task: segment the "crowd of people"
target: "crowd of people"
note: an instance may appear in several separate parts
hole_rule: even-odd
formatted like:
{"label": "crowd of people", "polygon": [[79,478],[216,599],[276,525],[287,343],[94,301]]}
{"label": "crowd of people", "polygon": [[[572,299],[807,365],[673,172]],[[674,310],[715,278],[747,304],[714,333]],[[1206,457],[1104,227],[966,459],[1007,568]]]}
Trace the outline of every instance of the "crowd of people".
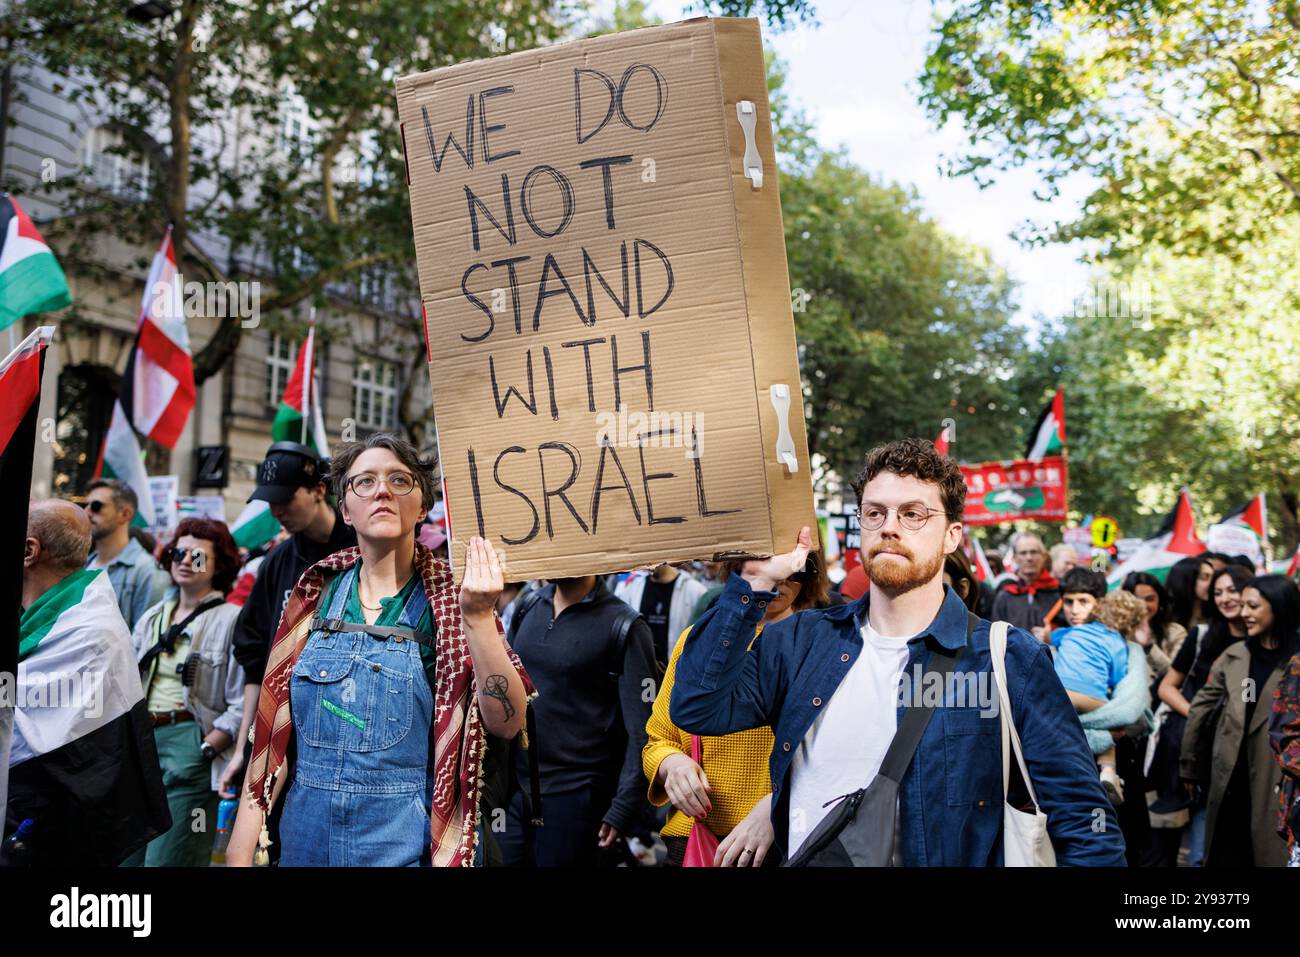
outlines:
{"label": "crowd of people", "polygon": [[[270,447],[251,498],[265,500],[283,532],[254,553],[239,549],[223,521],[187,517],[159,544],[132,527],[139,503],[128,484],[106,478],[89,484],[83,509],[58,501],[32,503],[26,545],[19,679],[53,669],[70,592],[109,595],[92,624],[78,623],[82,662],[131,655],[120,696],[139,733],[116,737],[105,762],[139,769],[136,785],[87,789],[30,760],[49,726],[19,698],[3,846],[7,864],[205,866],[218,853],[228,865],[737,866],[864,864],[989,866],[1019,861],[1024,850],[1004,824],[1010,806],[1042,830],[1041,846],[1057,863],[1111,866],[1300,866],[1300,590],[1287,576],[1259,574],[1247,559],[1208,553],[1178,562],[1164,578],[1134,572],[1114,589],[1073,550],[1030,533],[1015,535],[993,581],[979,581],[962,546],[965,485],[957,465],[923,440],[902,439],[870,450],[856,483],[862,566],[846,576],[806,528],[790,552],[767,558],[654,566],[622,573],[517,583],[488,540],[469,540],[461,583],[455,584],[436,525],[433,467],[405,440],[383,433],[341,447],[329,461],[290,441]],[[238,802],[232,826],[221,828],[221,801]],[[929,679],[941,681],[939,701],[920,694]]]}

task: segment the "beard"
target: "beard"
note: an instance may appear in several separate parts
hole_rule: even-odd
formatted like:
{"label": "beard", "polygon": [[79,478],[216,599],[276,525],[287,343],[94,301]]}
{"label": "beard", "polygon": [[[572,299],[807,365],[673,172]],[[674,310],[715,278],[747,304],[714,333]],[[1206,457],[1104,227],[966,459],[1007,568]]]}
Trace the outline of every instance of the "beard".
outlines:
{"label": "beard", "polygon": [[[942,551],[925,558],[918,559],[912,551],[900,542],[882,543],[872,547],[865,563],[868,576],[872,583],[878,585],[888,593],[901,594],[926,584],[935,578],[942,569],[945,557]],[[881,556],[880,552],[886,548],[897,553],[894,557]]]}

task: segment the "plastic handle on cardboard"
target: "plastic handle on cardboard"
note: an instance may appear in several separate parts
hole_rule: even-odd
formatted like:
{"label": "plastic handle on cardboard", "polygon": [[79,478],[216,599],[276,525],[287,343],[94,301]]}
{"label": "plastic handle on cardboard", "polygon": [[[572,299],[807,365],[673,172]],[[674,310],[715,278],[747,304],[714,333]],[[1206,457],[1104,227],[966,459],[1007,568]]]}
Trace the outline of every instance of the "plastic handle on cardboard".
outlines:
{"label": "plastic handle on cardboard", "polygon": [[756,146],[755,133],[757,114],[753,101],[741,100],[736,103],[737,116],[745,137],[745,152],[743,163],[744,174],[749,177],[754,189],[761,189],[763,181],[762,162]]}
{"label": "plastic handle on cardboard", "polygon": [[798,463],[794,443],[789,429],[790,387],[785,384],[773,384],[769,390],[771,402],[776,410],[779,430],[775,449],[777,460],[782,463],[791,474],[798,472]]}

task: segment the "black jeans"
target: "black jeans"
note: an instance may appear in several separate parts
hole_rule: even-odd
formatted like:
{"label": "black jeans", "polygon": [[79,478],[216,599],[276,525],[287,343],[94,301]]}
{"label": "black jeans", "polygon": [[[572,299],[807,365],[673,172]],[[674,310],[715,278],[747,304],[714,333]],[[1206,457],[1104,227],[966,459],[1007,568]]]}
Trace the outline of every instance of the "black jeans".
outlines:
{"label": "black jeans", "polygon": [[610,866],[622,857],[618,848],[602,851],[598,846],[602,817],[609,807],[610,797],[589,787],[567,792],[543,794],[543,827],[534,827],[524,813],[524,794],[518,790],[513,795],[507,812],[504,832],[493,834],[502,853],[504,865],[510,867],[589,867]]}

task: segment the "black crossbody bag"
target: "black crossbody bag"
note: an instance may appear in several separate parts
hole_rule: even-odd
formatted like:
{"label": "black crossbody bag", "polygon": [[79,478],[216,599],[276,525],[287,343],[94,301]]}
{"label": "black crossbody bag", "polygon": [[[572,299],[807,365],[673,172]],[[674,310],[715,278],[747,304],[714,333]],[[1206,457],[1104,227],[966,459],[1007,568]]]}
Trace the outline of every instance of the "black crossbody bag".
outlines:
{"label": "black crossbody bag", "polygon": [[[907,708],[878,772],[868,786],[839,798],[837,806],[823,819],[804,842],[796,855],[785,863],[785,867],[887,867],[893,864],[898,793],[902,778],[936,709],[922,704]],[[940,687],[946,687],[946,681],[963,649],[953,653],[940,647],[932,652],[925,674],[939,674]],[[967,645],[979,619],[973,614],[968,613]]]}
{"label": "black crossbody bag", "polygon": [[186,617],[178,623],[173,623],[162,635],[159,639],[139,660],[138,667],[142,677],[146,674],[152,663],[163,651],[171,652],[174,648],[176,641],[188,626],[201,614],[224,603],[225,596],[206,600],[197,607]]}

